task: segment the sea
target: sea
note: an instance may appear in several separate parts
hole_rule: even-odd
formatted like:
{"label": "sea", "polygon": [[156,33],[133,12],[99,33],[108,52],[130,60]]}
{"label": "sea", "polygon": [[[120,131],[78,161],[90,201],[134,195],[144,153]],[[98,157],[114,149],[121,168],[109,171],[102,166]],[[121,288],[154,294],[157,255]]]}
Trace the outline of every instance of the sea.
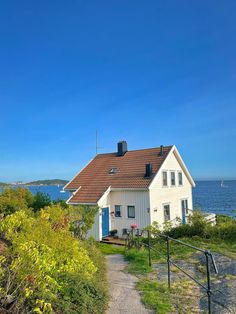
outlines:
{"label": "sea", "polygon": [[[196,186],[193,190],[193,206],[195,209],[199,209],[205,212],[220,214],[231,216],[236,216],[236,180],[232,180],[228,181],[195,181]],[[38,192],[41,192],[49,194],[52,200],[59,200],[57,199],[67,200],[70,196],[70,192],[63,192],[63,186],[27,186],[32,193],[35,194]]]}

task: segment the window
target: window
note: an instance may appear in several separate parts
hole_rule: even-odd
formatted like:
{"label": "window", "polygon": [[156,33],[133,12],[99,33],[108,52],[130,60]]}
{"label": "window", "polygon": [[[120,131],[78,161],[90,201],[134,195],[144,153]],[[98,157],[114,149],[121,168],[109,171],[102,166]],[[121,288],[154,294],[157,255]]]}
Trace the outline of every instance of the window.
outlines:
{"label": "window", "polygon": [[135,218],[135,206],[127,206],[127,210],[128,218]]}
{"label": "window", "polygon": [[175,186],[175,172],[173,171],[171,171],[171,186]]}
{"label": "window", "polygon": [[121,205],[115,205],[115,217],[121,217]]}
{"label": "window", "polygon": [[171,205],[167,204],[163,206],[164,210],[164,220],[165,222],[170,220],[170,206]]}
{"label": "window", "polygon": [[109,174],[114,174],[118,172],[118,168],[114,168],[116,167],[112,168],[109,170]]}
{"label": "window", "polygon": [[188,212],[188,200],[186,199],[182,200],[181,200],[182,214],[186,214],[187,216]]}
{"label": "window", "polygon": [[183,185],[183,181],[182,172],[178,172],[178,183],[180,186]]}
{"label": "window", "polygon": [[163,182],[163,186],[167,186],[167,182],[168,184],[167,179],[167,172],[165,171],[162,172]]}

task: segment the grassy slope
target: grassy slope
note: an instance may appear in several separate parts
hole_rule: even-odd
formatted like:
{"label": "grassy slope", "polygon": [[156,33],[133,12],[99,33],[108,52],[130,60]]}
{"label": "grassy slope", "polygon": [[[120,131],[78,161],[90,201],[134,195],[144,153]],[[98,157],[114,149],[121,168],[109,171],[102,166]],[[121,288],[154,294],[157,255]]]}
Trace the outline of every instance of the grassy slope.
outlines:
{"label": "grassy slope", "polygon": [[[196,287],[190,280],[180,280],[179,282],[172,284],[172,289],[169,291],[166,283],[158,282],[156,278],[156,271],[149,267],[148,262],[148,252],[145,248],[138,251],[136,249],[132,249],[125,252],[126,259],[129,261],[128,271],[136,274],[140,280],[137,285],[137,289],[140,291],[143,303],[149,308],[160,314],[170,313],[174,310],[185,313],[187,311],[191,311],[191,309],[196,304],[197,292],[195,295]],[[227,256],[236,258],[236,243],[217,240],[211,241],[197,237],[192,238],[181,238],[182,241],[203,249],[211,250],[213,252],[218,252]],[[174,260],[179,260],[192,261],[192,255],[196,252],[190,248],[173,242],[171,242],[171,258]],[[166,263],[166,245],[165,241],[159,240],[155,240],[155,247],[156,251],[151,253],[153,263]],[[186,290],[187,290],[189,295],[193,297],[186,296]],[[175,268],[171,271],[178,271]]]}
{"label": "grassy slope", "polygon": [[[123,254],[129,263],[127,271],[134,274],[139,277],[140,281],[138,282],[137,287],[141,294],[142,300],[146,307],[152,309],[157,313],[161,314],[170,313],[175,309],[179,312],[182,312],[190,310],[196,300],[194,299],[195,291],[192,282],[188,280],[182,280],[178,283],[172,284],[172,288],[170,292],[165,282],[157,282],[155,271],[149,266],[148,259],[148,251],[143,248],[139,250],[133,249],[128,250],[122,247],[99,243],[98,246],[103,254]],[[218,252],[227,256],[236,258],[236,243],[217,240],[212,241],[198,237],[194,237],[192,238],[181,238],[182,241],[203,249],[211,250],[213,252]],[[192,256],[196,251],[188,247],[172,242],[171,243],[171,256],[173,260],[178,260],[192,261]],[[155,245],[156,252],[152,251],[152,262],[166,262],[166,242],[162,240],[155,240]],[[191,290],[193,290],[192,299],[188,297],[186,299],[186,289],[191,295]]]}
{"label": "grassy slope", "polygon": [[125,252],[125,247],[123,246],[117,246],[109,244],[101,243],[97,243],[97,246],[104,255],[117,254],[124,254]]}

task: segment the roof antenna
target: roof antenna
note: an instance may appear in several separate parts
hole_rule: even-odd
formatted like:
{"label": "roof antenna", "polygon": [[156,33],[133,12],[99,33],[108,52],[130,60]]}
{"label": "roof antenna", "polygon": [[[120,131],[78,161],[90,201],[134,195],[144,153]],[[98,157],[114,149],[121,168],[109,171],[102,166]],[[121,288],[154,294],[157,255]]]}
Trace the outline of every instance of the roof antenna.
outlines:
{"label": "roof antenna", "polygon": [[96,156],[98,154],[98,150],[102,148],[103,147],[99,147],[98,142],[98,130],[96,130]]}

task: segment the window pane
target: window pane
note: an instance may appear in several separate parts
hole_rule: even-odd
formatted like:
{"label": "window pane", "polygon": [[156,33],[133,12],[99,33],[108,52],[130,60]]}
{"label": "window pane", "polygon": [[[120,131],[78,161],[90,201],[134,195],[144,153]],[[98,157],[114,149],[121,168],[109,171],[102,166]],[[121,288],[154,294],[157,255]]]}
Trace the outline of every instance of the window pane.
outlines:
{"label": "window pane", "polygon": [[171,172],[171,184],[172,186],[175,185],[175,172]]}
{"label": "window pane", "polygon": [[179,185],[182,185],[183,181],[182,183],[182,172],[179,172],[178,175],[179,181]]}
{"label": "window pane", "polygon": [[170,206],[168,205],[164,205],[164,221],[166,221],[170,220]]}
{"label": "window pane", "polygon": [[121,206],[119,205],[115,205],[115,217],[121,217]]}
{"label": "window pane", "polygon": [[184,200],[182,200],[181,203],[182,210],[185,211],[186,214],[188,214],[188,200],[186,199]]}
{"label": "window pane", "polygon": [[185,202],[185,206],[186,214],[188,214],[188,200],[186,198]]}
{"label": "window pane", "polygon": [[133,206],[129,206],[127,207],[128,211],[128,218],[135,218],[135,207]]}
{"label": "window pane", "polygon": [[163,173],[163,186],[167,186],[167,173],[165,170]]}

